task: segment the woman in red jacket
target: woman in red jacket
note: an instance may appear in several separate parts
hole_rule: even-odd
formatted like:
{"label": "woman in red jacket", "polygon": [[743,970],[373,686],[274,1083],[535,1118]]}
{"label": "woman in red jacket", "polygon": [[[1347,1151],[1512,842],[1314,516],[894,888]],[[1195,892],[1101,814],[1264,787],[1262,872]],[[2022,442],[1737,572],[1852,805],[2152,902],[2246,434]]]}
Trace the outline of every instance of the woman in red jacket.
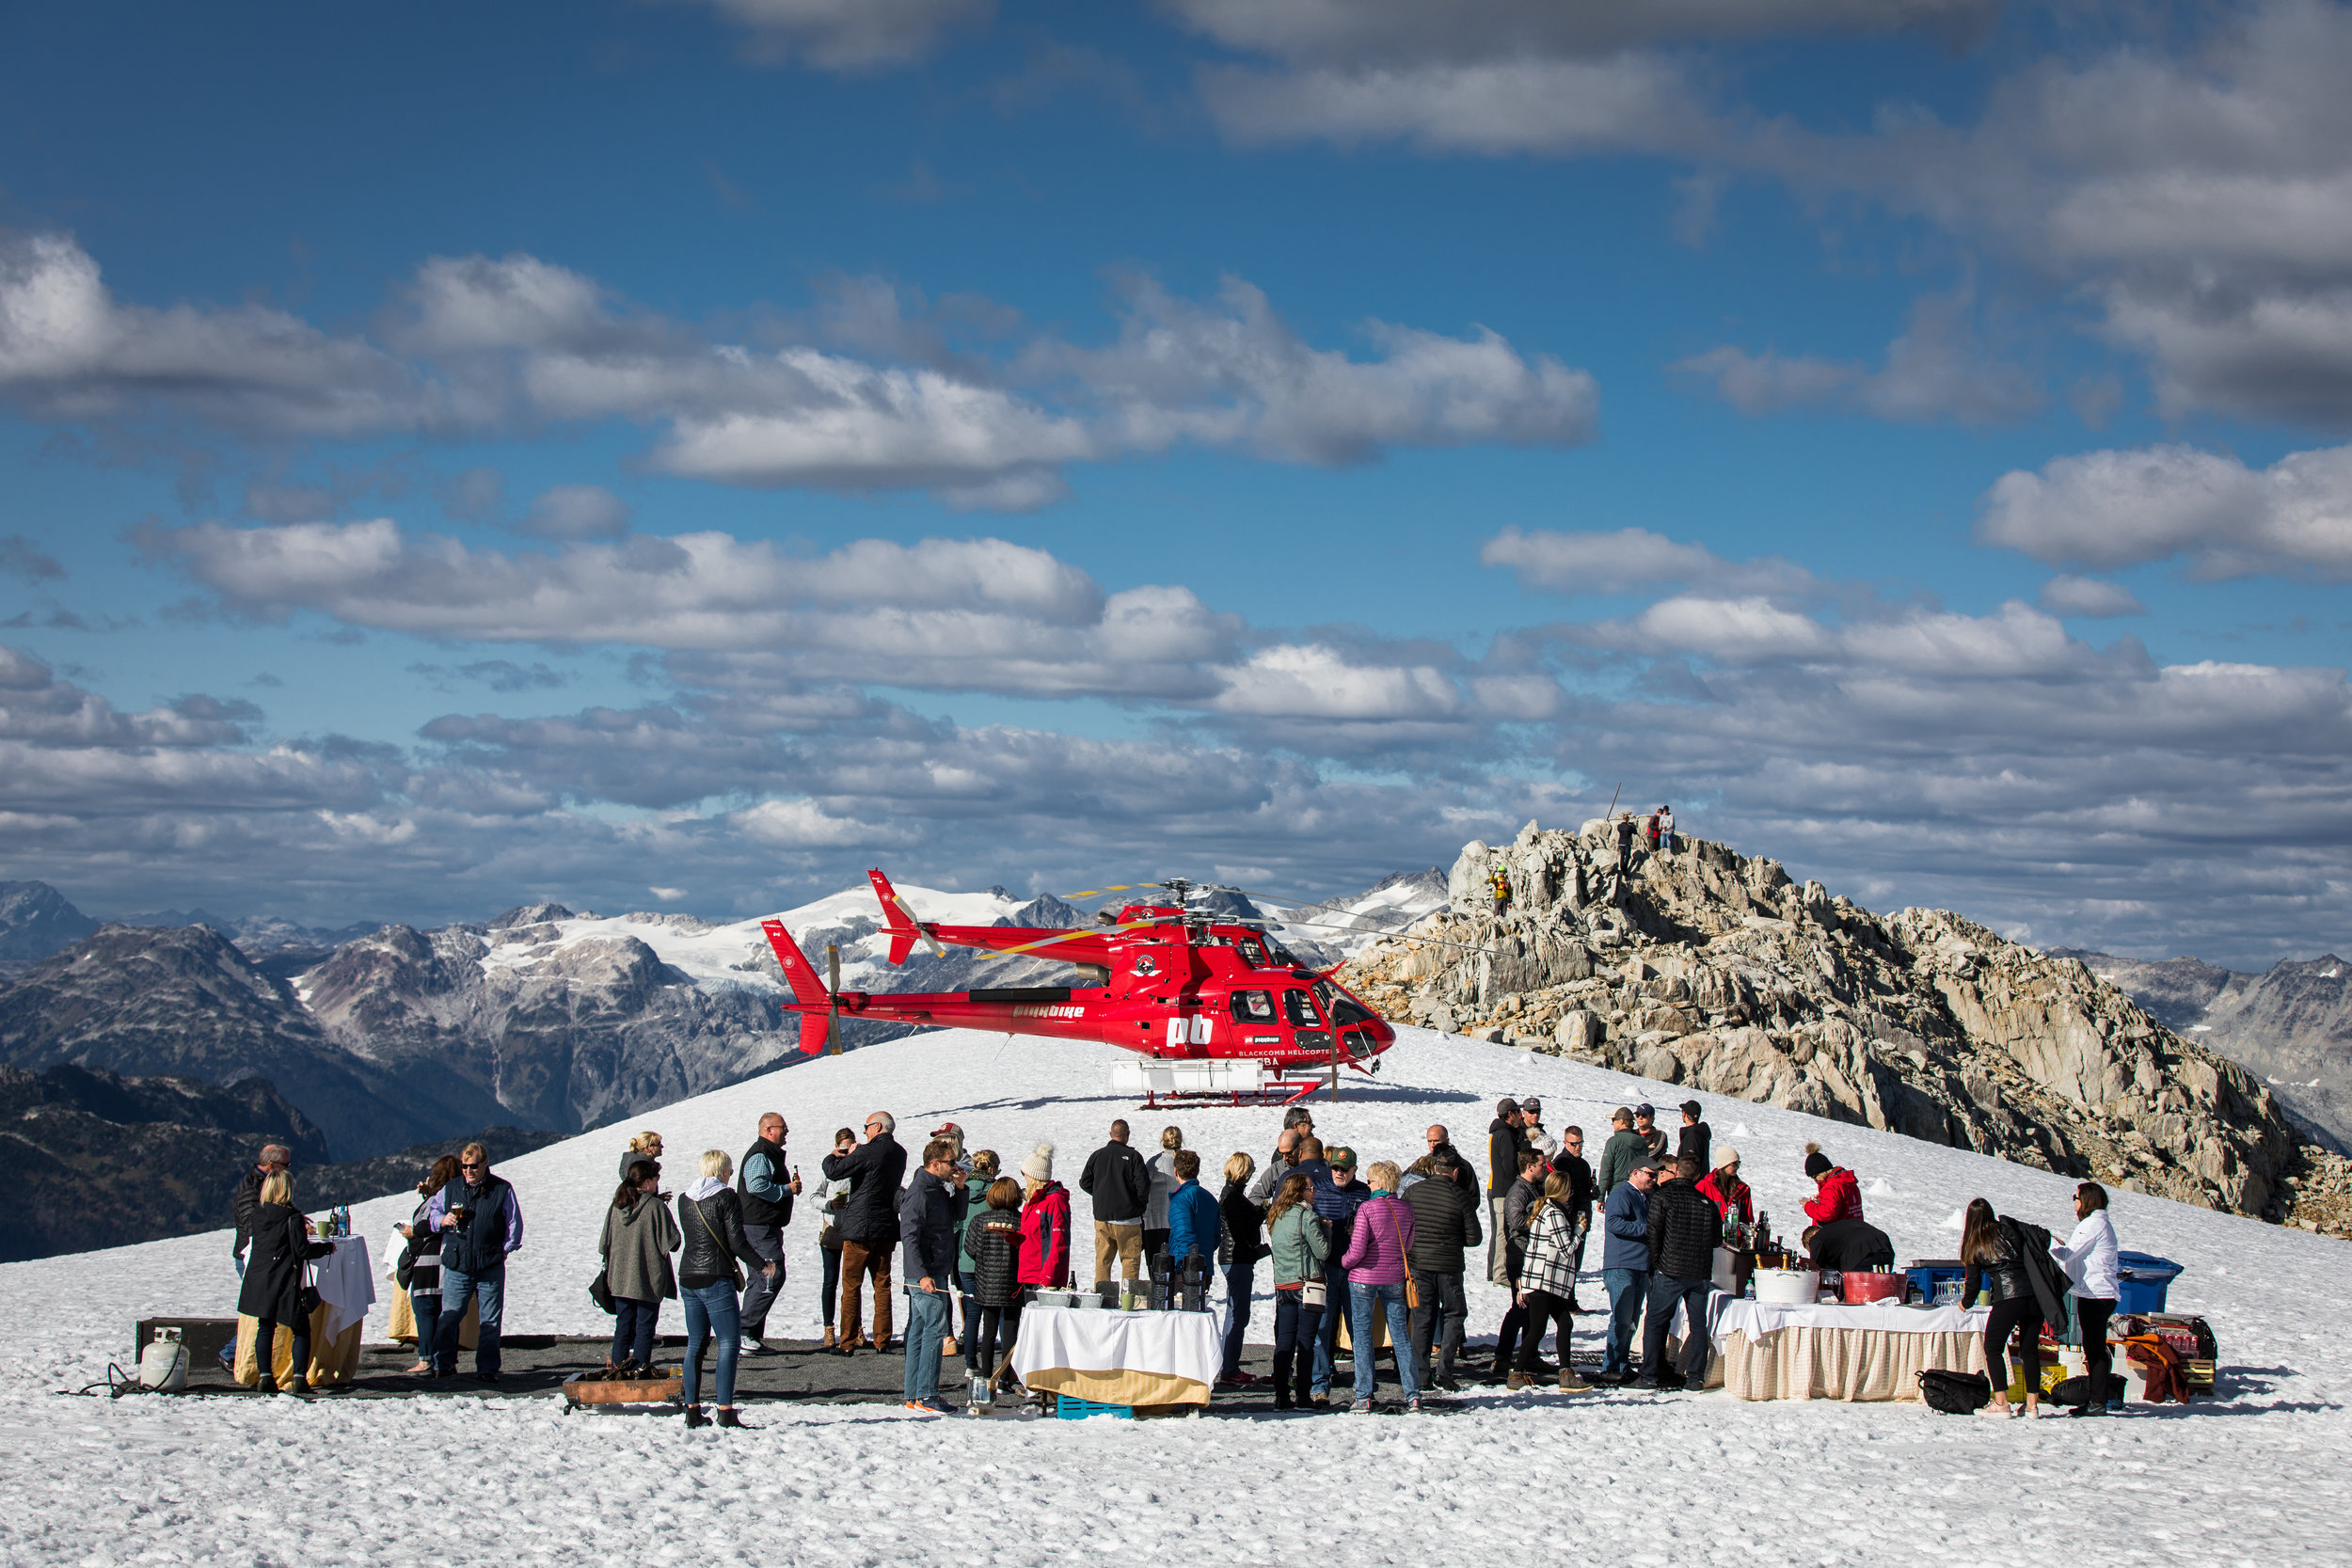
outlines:
{"label": "woman in red jacket", "polygon": [[1803,1204],[1804,1213],[1817,1225],[1825,1226],[1846,1219],[1861,1219],[1865,1215],[1857,1178],[1849,1168],[1834,1166],[1816,1143],[1807,1143],[1804,1172],[1817,1180],[1817,1197]]}
{"label": "woman in red jacket", "polygon": [[1739,1179],[1740,1157],[1735,1148],[1725,1148],[1718,1153],[1715,1168],[1697,1184],[1697,1191],[1713,1202],[1723,1219],[1729,1221],[1735,1217],[1742,1225],[1752,1224],[1754,1219],[1751,1188]]}
{"label": "woman in red jacket", "polygon": [[1024,1286],[1064,1288],[1069,1284],[1071,1205],[1067,1189],[1052,1179],[1054,1146],[1048,1143],[1039,1145],[1020,1166],[1026,1195],[1022,1213],[1017,1282]]}

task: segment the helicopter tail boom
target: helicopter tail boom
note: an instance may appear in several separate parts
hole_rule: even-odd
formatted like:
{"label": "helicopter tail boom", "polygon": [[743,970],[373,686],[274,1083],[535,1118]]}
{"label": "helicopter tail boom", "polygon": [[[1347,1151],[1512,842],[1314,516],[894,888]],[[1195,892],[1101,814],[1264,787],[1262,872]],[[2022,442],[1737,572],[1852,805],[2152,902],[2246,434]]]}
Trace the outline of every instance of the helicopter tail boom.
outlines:
{"label": "helicopter tail boom", "polygon": [[818,1054],[825,1050],[830,1038],[830,992],[780,920],[762,921],[762,929],[778,959],[793,995],[792,1007],[801,1013],[801,1049],[803,1053]]}

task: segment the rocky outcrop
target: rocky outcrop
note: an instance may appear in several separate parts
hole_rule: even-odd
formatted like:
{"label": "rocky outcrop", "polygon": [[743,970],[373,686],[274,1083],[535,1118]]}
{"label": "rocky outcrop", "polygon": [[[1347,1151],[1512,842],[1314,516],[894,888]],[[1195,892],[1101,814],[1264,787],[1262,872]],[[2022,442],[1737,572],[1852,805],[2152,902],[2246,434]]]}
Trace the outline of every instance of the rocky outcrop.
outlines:
{"label": "rocky outcrop", "polygon": [[[2241,1067],[2183,1038],[2078,961],[2042,955],[1949,911],[1913,909],[1880,917],[1814,882],[1796,884],[1776,863],[1687,838],[1672,856],[1636,847],[1622,866],[1602,823],[1572,834],[1529,824],[1511,845],[1468,845],[1449,875],[1453,909],[1412,928],[1460,946],[1394,940],[1367,951],[1345,973],[1349,985],[1392,1019],[1507,1040],[1671,1083],[1863,1124],[2223,1210],[2277,1216],[2293,1198],[2286,1178],[2326,1181],[2328,1158],[2308,1150],[2266,1088]],[[1488,913],[1486,880],[1500,864],[1514,889],[1507,914]]]}

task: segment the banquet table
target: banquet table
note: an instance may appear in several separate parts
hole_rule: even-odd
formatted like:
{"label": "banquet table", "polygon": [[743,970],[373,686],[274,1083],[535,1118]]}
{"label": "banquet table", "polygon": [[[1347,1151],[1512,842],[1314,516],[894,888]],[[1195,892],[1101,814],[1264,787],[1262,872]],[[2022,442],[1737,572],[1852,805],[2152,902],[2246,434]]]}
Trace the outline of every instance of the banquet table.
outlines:
{"label": "banquet table", "polygon": [[[309,1265],[322,1302],[310,1317],[311,1357],[304,1376],[311,1386],[350,1382],[358,1362],[361,1334],[369,1307],[377,1299],[365,1238],[354,1236],[334,1240],[334,1251]],[[240,1314],[233,1376],[238,1383],[250,1387],[259,1382],[260,1370],[256,1354],[257,1319]],[[281,1325],[273,1342],[273,1378],[281,1388],[291,1380],[293,1338]]]}
{"label": "banquet table", "polygon": [[1221,1365],[1222,1346],[1214,1313],[1181,1311],[1129,1311],[1031,1306],[1023,1311],[1011,1357],[1013,1371],[1028,1388],[1113,1404],[1139,1406],[1205,1405]]}
{"label": "banquet table", "polygon": [[1714,1355],[1708,1381],[1740,1400],[1830,1399],[1851,1402],[1919,1400],[1916,1373],[1926,1370],[1984,1371],[1981,1335],[1990,1310],[1954,1306],[1913,1307],[1885,1302],[1865,1306],[1769,1304],[1720,1295],[1713,1298],[1709,1316]]}

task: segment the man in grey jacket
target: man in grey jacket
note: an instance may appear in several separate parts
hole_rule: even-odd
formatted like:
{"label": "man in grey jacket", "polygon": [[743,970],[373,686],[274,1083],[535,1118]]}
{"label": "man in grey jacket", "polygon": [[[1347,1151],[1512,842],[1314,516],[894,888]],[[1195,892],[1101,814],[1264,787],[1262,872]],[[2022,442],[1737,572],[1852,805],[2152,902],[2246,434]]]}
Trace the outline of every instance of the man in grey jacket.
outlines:
{"label": "man in grey jacket", "polygon": [[901,1269],[908,1294],[908,1321],[904,1342],[904,1407],[922,1414],[947,1414],[949,1409],[938,1397],[943,1344],[950,1328],[948,1305],[955,1274],[957,1249],[954,1199],[947,1183],[955,1175],[956,1147],[947,1139],[933,1139],[923,1149],[923,1165],[900,1196],[898,1212],[902,1251]]}

